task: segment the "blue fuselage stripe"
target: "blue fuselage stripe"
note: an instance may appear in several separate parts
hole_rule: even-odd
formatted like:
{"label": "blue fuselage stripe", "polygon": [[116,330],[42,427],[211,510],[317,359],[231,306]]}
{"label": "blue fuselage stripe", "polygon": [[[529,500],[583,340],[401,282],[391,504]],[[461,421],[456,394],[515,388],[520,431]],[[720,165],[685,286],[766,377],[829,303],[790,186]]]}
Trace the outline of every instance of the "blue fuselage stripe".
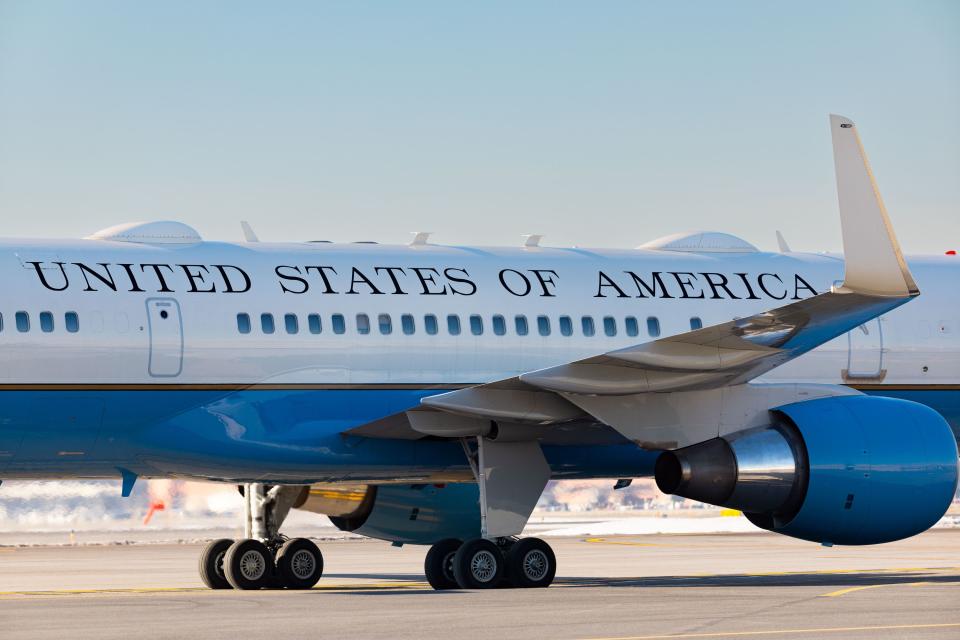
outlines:
{"label": "blue fuselage stripe", "polygon": [[[117,475],[120,467],[145,476],[176,476],[228,480],[316,481],[421,478],[440,473],[468,473],[460,444],[436,440],[387,440],[349,436],[344,431],[416,407],[422,398],[446,390],[441,386],[413,388],[406,385],[309,388],[298,386],[243,387],[221,385],[204,387],[125,388],[103,387],[0,389],[0,477],[100,477]],[[651,474],[657,453],[644,451],[614,435],[593,444],[551,445],[544,448],[555,477],[639,477]],[[924,404],[943,414],[960,440],[960,389],[864,388],[863,393],[907,399]]]}

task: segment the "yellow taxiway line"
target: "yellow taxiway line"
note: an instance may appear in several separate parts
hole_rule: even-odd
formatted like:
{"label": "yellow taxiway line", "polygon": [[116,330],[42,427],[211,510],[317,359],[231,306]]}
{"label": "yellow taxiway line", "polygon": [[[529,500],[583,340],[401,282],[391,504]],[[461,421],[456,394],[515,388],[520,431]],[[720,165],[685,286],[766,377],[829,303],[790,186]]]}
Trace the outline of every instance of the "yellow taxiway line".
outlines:
{"label": "yellow taxiway line", "polygon": [[916,582],[904,583],[888,583],[851,587],[820,595],[819,597],[838,597],[855,592],[880,588],[902,586],[910,586],[914,587],[934,584],[930,582]]}
{"label": "yellow taxiway line", "polygon": [[881,625],[873,626],[828,627],[818,628],[758,630],[746,631],[712,632],[631,636],[591,638],[585,640],[675,640],[709,638],[731,638],[807,634],[812,635],[834,633],[868,632],[905,630],[960,628],[960,623],[931,623],[929,624]]}
{"label": "yellow taxiway line", "polygon": [[[221,593],[239,593],[233,589],[219,590],[212,590],[206,587],[143,587],[139,588],[109,588],[44,590],[0,591],[0,598],[31,597],[43,596],[54,597],[88,595],[112,595],[202,593],[216,594]],[[349,583],[321,584],[316,586],[309,590],[299,591],[304,594],[310,591],[357,591],[395,589],[413,589],[424,588],[428,586],[426,582],[399,581],[393,582]],[[291,591],[284,589],[264,589],[260,590],[243,591],[240,593],[257,594],[265,594]]]}

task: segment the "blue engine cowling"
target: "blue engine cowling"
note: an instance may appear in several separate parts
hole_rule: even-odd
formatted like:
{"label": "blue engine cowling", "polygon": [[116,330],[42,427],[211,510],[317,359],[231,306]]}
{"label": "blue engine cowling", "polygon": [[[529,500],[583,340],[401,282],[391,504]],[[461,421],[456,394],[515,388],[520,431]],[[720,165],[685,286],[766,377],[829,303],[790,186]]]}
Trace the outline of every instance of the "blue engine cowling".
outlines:
{"label": "blue engine cowling", "polygon": [[656,465],[656,482],[665,492],[742,510],[755,525],[785,535],[826,544],[862,545],[888,542],[918,534],[936,523],[945,513],[955,495],[958,478],[958,450],[951,429],[941,415],[926,406],[899,399],[863,396],[840,396],[790,404],[772,410],[773,425],[741,432],[662,454]]}
{"label": "blue engine cowling", "polygon": [[385,485],[315,485],[309,489],[307,498],[295,506],[299,508],[328,515],[335,526],[342,530],[392,542],[415,544],[432,544],[447,538],[469,539],[480,536],[479,490],[475,483],[455,483],[449,484]]}

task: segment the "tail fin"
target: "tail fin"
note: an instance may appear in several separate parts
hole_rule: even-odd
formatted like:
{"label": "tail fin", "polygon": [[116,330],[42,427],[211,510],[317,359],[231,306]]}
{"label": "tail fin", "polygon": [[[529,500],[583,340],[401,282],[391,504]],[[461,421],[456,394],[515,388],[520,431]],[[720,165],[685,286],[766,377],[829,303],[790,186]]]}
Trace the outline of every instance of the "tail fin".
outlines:
{"label": "tail fin", "polygon": [[914,296],[920,293],[906,264],[875,181],[854,123],[846,117],[831,114],[830,119],[845,259],[845,276],[842,290],[882,296]]}

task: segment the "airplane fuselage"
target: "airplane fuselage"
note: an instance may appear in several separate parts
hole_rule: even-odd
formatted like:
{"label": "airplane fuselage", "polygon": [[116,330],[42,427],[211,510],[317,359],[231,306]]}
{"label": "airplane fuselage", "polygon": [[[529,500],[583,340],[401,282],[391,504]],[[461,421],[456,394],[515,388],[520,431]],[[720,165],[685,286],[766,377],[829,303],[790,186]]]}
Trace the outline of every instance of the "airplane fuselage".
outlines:
{"label": "airplane fuselage", "polygon": [[[0,477],[114,477],[121,468],[142,475],[237,480],[303,481],[466,478],[470,474],[457,443],[422,440],[380,440],[344,435],[345,431],[405,410],[437,392],[496,380],[745,316],[822,293],[844,278],[841,256],[752,252],[451,247],[434,245],[165,243],[13,240],[0,243],[0,278],[5,285],[0,336]],[[935,407],[960,434],[960,305],[955,292],[960,264],[954,256],[909,258],[908,263],[923,292],[919,298],[767,374],[762,380],[851,385],[866,392],[908,398]],[[653,456],[598,425],[594,445],[564,446],[562,429],[543,445],[555,477],[609,477],[649,475]]]}

